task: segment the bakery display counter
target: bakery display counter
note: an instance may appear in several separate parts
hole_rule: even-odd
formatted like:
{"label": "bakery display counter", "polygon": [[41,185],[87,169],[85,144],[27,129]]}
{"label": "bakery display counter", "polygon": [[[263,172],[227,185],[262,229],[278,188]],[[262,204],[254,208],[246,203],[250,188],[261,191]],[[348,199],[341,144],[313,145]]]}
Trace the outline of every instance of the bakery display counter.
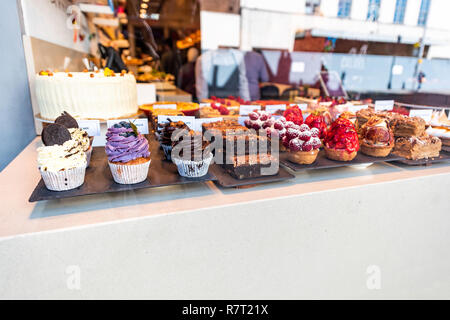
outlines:
{"label": "bakery display counter", "polygon": [[[0,255],[4,258],[0,268],[0,297],[7,298],[109,298],[231,298],[396,298],[433,298],[448,297],[450,258],[446,249],[450,241],[450,205],[448,195],[450,187],[450,162],[437,163],[430,166],[408,166],[395,163],[377,163],[365,168],[342,167],[296,173],[294,179],[246,188],[222,188],[211,182],[146,189],[31,203],[27,200],[41,177],[35,165],[36,149],[40,142],[37,137],[0,175],[0,185],[4,200],[0,212]],[[382,277],[382,290],[369,290],[366,284],[372,266],[380,268]],[[81,290],[75,290],[67,285],[73,267],[81,272]]]}
{"label": "bakery display counter", "polygon": [[176,88],[172,90],[157,90],[156,92],[157,100],[160,101],[165,101],[186,102],[192,102],[192,95],[178,88]]}

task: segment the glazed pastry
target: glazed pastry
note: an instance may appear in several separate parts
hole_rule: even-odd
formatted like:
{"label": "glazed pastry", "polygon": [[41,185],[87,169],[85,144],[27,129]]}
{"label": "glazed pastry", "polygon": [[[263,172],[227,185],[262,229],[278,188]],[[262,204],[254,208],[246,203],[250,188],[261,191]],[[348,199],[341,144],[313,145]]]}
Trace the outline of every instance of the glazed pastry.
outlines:
{"label": "glazed pastry", "polygon": [[356,156],[359,149],[358,135],[354,126],[348,119],[339,118],[333,122],[324,140],[324,147],[326,154],[329,159],[341,161],[349,161],[353,160]]}
{"label": "glazed pastry", "polygon": [[360,146],[361,152],[367,155],[375,157],[385,157],[389,155],[392,150],[394,146],[394,136],[392,131],[390,128],[388,120],[376,116],[372,116],[361,128],[361,133]]}
{"label": "glazed pastry", "polygon": [[374,111],[375,110],[370,108],[367,108],[359,110],[356,113],[357,121],[359,126],[362,127],[371,117],[376,115],[376,112]]}

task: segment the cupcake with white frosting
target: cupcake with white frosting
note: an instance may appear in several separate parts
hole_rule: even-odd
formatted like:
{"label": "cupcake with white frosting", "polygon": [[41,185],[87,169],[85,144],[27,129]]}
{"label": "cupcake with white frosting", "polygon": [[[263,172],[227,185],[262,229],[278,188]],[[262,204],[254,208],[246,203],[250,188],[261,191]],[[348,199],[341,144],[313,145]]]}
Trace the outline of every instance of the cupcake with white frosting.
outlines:
{"label": "cupcake with white frosting", "polygon": [[[48,189],[54,191],[63,191],[73,189],[81,186],[84,182],[85,173],[87,161],[86,160],[86,155],[79,143],[76,140],[70,139],[58,144],[47,145],[37,149],[38,153],[38,167],[45,184]],[[67,129],[61,126],[54,124],[49,126],[59,126],[58,130],[62,131]],[[46,136],[45,140],[48,141],[50,137]]]}
{"label": "cupcake with white frosting", "polygon": [[92,151],[91,141],[89,137],[87,132],[85,130],[78,128],[70,128],[68,129],[71,135],[72,140],[73,140],[77,141],[79,145],[86,154],[87,159],[87,163],[86,167],[89,167]]}

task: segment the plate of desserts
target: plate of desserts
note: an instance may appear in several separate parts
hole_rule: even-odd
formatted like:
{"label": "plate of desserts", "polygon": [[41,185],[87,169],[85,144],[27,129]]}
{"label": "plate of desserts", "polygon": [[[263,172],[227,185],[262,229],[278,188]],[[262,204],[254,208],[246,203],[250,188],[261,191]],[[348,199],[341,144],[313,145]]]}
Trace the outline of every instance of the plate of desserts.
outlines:
{"label": "plate of desserts", "polygon": [[341,114],[328,126],[327,119],[320,111],[312,113],[306,118],[303,124],[288,125],[285,132],[280,133],[281,143],[288,152],[280,156],[280,162],[287,167],[295,171],[345,166],[366,167],[372,163],[390,161],[401,161],[406,164],[415,165],[447,160],[446,154],[440,154],[444,141],[428,132],[425,131],[426,123],[421,117],[411,117],[393,112],[383,111],[377,112],[370,108],[365,108],[354,113],[346,111]]}
{"label": "plate of desserts", "polygon": [[212,171],[217,178],[216,183],[223,187],[237,187],[285,180],[294,178],[294,176],[279,166],[279,157],[278,150],[272,154],[272,140],[264,133],[267,131],[260,131],[265,134],[257,134],[256,131],[241,125],[236,120],[223,120],[218,122],[203,123],[202,128],[202,132],[206,135],[210,136],[216,147],[214,151],[215,163],[212,167]]}
{"label": "plate of desserts", "polygon": [[[208,170],[211,159],[179,157],[174,161],[166,161],[164,153],[160,148],[160,144],[152,137],[147,137],[140,133],[134,123],[122,121],[109,128],[106,135],[107,141],[105,147],[91,147],[87,133],[79,128],[76,120],[66,113],[45,127],[42,133],[43,146],[38,149],[38,168],[42,177],[29,199],[30,202],[40,201],[111,192],[134,190],[146,188],[210,181],[216,179]],[[179,139],[178,148],[188,140]],[[193,134],[187,131],[187,135]]]}

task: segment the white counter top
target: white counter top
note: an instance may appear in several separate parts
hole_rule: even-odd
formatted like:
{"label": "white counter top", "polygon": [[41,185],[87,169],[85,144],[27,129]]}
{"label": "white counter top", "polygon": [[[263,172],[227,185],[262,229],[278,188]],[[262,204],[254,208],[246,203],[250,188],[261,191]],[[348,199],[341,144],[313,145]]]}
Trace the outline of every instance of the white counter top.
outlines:
{"label": "white counter top", "polygon": [[[435,164],[430,167],[411,167],[382,163],[364,169],[344,168],[317,170],[297,174],[293,180],[245,189],[222,189],[212,182],[32,203],[28,203],[28,198],[40,178],[35,162],[37,138],[0,174],[0,186],[4,201],[0,210],[0,255],[5,259],[0,266],[0,297],[131,298],[335,298],[450,297],[450,257],[447,250],[450,240],[450,205],[448,195],[450,188],[450,163]],[[371,265],[380,266],[382,274],[382,290],[368,290],[366,269]],[[82,273],[81,290],[73,290],[66,285],[67,268],[78,265]]]}

